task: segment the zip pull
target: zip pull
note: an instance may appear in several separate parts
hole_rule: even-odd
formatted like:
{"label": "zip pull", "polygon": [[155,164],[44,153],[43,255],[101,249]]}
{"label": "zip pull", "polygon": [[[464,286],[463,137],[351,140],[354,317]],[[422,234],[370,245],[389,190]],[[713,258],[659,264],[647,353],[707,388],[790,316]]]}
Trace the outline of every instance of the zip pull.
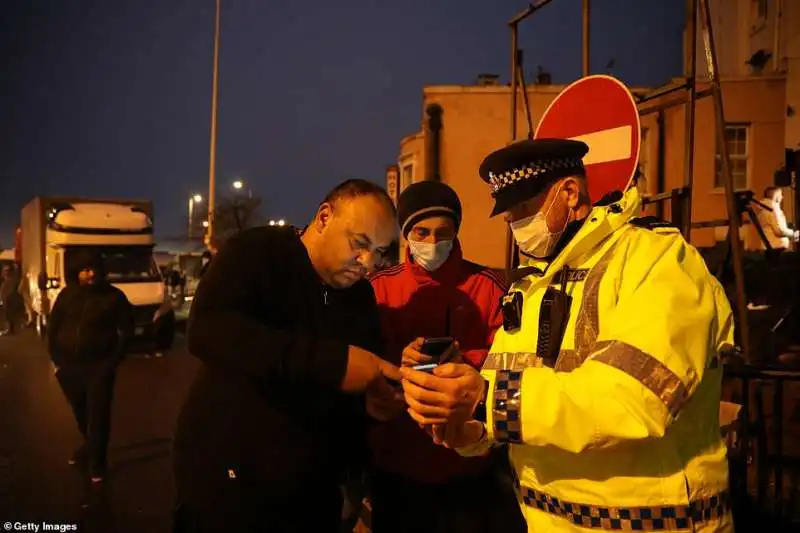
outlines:
{"label": "zip pull", "polygon": [[328,304],[328,294],[327,289],[323,289],[323,291],[324,305],[327,306]]}

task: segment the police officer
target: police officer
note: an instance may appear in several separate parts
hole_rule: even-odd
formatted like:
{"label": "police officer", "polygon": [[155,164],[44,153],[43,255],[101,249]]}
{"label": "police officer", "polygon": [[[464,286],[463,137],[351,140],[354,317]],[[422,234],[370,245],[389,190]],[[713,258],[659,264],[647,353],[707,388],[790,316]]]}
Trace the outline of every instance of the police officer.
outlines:
{"label": "police officer", "polygon": [[433,439],[466,455],[485,454],[493,443],[509,443],[522,506],[530,531],[632,530],[713,532],[732,531],[725,445],[720,436],[718,417],[722,373],[719,354],[733,342],[733,315],[721,285],[710,275],[701,256],[674,227],[648,218],[636,218],[642,205],[636,188],[610,195],[593,207],[588,199],[583,158],[589,147],[578,141],[544,139],[516,143],[487,156],[479,172],[491,188],[495,204],[493,215],[505,213],[524,259],[509,293],[504,299],[504,328],[498,332],[481,373],[464,364],[441,365],[432,375],[402,368],[403,384],[411,416],[432,433]]}

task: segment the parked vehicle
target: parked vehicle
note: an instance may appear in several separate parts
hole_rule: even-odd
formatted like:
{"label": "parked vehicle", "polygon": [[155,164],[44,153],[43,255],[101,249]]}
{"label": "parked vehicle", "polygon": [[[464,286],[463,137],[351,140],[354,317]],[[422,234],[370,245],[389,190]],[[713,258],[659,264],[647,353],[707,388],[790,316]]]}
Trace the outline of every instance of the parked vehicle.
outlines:
{"label": "parked vehicle", "polygon": [[158,341],[158,349],[167,349],[173,342],[175,331],[175,316],[166,294],[163,281],[153,257],[154,240],[153,231],[152,203],[148,201],[108,200],[80,198],[35,197],[22,210],[21,254],[22,274],[28,282],[33,310],[36,314],[36,330],[41,337],[45,335],[50,310],[65,282],[67,267],[79,251],[89,247],[99,251],[103,256],[109,282],[123,291],[135,309],[135,332],[137,339],[152,342]]}

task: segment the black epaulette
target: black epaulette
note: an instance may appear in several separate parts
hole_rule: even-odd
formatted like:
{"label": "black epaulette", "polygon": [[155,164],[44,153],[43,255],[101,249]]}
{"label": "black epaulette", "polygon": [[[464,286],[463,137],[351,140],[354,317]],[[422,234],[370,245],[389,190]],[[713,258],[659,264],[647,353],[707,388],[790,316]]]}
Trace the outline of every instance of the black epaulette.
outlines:
{"label": "black epaulette", "polygon": [[679,228],[670,222],[664,220],[654,216],[646,216],[642,217],[637,217],[633,218],[628,222],[632,225],[650,230],[668,229],[679,230]]}
{"label": "black epaulette", "polygon": [[509,279],[509,283],[513,285],[513,284],[522,279],[530,275],[542,276],[543,272],[540,268],[529,266],[527,267],[521,267],[511,272],[508,277]]}

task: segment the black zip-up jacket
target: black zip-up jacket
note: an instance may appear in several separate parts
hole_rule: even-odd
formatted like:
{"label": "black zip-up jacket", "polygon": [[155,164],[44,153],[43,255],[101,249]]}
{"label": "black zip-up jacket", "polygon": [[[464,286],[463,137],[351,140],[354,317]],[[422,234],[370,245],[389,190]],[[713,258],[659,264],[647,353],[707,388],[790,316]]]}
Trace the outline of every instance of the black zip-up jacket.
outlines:
{"label": "black zip-up jacket", "polygon": [[57,297],[49,318],[47,336],[50,355],[53,362],[56,366],[111,360],[120,361],[124,356],[127,344],[133,333],[133,308],[122,291],[103,280],[94,285],[81,286],[76,282],[69,282]]}
{"label": "black zip-up jacket", "polygon": [[381,344],[376,301],[369,282],[363,281],[343,290],[330,289],[321,282],[295,228],[265,227],[247,230],[229,240],[212,261],[195,294],[188,324],[189,351],[203,362],[180,415],[175,440],[175,471],[180,501],[195,506],[214,505],[214,495],[234,483],[271,505],[296,504],[315,506],[311,500],[337,490],[344,470],[363,459],[367,418],[363,395],[347,395],[338,389],[346,370],[349,343],[377,353]]}

